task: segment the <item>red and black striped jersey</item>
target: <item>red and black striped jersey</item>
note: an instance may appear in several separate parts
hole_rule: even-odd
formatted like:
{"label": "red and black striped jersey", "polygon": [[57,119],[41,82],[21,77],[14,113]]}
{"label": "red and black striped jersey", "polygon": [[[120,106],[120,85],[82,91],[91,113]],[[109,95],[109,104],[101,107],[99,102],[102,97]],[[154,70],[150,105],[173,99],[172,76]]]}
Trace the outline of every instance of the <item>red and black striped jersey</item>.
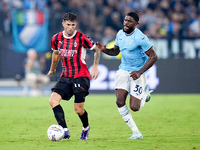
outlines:
{"label": "red and black striped jersey", "polygon": [[82,77],[88,77],[90,80],[90,74],[87,67],[85,59],[86,55],[86,51],[88,47],[91,51],[95,46],[95,45],[93,41],[88,37],[79,31],[75,31],[75,33],[70,37],[68,37],[64,35],[64,31],[61,31],[53,36],[51,44],[52,50],[57,51],[59,51],[61,64],[62,64],[62,70],[61,77],[75,78]]}

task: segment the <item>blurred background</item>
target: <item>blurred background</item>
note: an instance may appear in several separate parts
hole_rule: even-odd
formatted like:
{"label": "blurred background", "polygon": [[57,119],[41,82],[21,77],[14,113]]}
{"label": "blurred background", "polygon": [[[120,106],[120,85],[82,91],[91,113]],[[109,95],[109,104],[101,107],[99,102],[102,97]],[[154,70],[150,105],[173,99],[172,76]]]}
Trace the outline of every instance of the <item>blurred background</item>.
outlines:
{"label": "blurred background", "polygon": [[[116,34],[122,27],[124,17],[129,11],[138,10],[140,18],[138,28],[144,32],[148,36],[154,47],[158,55],[159,60],[155,64],[148,73],[148,84],[150,88],[154,90],[154,93],[167,93],[171,94],[176,93],[200,93],[200,4],[200,0],[95,0],[5,0],[0,0],[0,96],[31,96],[46,95],[50,94],[50,90],[54,85],[59,76],[62,69],[60,64],[58,64],[57,73],[50,78],[49,82],[42,87],[40,94],[35,94],[30,92],[32,87],[25,81],[26,74],[27,50],[34,49],[37,53],[37,59],[40,64],[39,68],[42,74],[47,74],[51,63],[51,37],[58,32],[63,30],[62,23],[62,17],[65,12],[72,12],[76,14],[78,18],[78,24],[77,29],[92,38],[96,42],[101,42],[109,47],[113,47]],[[98,80],[91,80],[91,93],[110,93],[114,94],[114,81],[115,73],[120,63],[120,55],[113,57],[108,57],[102,53],[99,68],[100,73]],[[86,61],[90,70],[93,61],[93,52],[88,51]],[[36,83],[40,84],[41,80]]]}

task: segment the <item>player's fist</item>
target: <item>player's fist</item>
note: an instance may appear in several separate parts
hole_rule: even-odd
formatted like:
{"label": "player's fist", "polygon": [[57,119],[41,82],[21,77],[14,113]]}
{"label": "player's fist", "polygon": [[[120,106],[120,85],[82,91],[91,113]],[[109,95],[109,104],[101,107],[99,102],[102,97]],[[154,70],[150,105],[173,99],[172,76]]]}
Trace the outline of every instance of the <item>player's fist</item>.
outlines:
{"label": "player's fist", "polygon": [[98,48],[102,51],[104,51],[106,48],[106,44],[104,45],[99,42],[96,43],[96,44]]}
{"label": "player's fist", "polygon": [[133,80],[137,80],[141,75],[142,74],[138,71],[133,71],[130,73],[130,77],[134,78],[133,79]]}
{"label": "player's fist", "polygon": [[50,70],[47,75],[48,76],[53,75],[51,74],[55,74],[56,70],[57,69],[53,70]]}
{"label": "player's fist", "polygon": [[98,65],[93,65],[91,72],[91,78],[93,79],[94,78],[96,80],[99,74],[98,69]]}

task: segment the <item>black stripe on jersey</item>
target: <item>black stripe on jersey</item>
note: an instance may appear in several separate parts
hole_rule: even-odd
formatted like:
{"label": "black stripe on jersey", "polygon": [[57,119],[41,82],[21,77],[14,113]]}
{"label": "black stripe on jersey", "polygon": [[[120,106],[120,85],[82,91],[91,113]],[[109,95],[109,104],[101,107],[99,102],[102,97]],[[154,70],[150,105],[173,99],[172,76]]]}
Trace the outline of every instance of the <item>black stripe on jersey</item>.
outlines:
{"label": "black stripe on jersey", "polygon": [[[70,42],[70,39],[67,39],[67,44],[65,48],[65,57],[66,55],[65,60],[66,60],[65,63],[66,61],[67,71],[67,77],[69,77],[69,66],[67,60],[69,50],[68,50]],[[64,44],[64,40],[63,38],[63,42]]]}
{"label": "black stripe on jersey", "polygon": [[89,37],[86,35],[86,37],[90,40],[93,45],[95,44],[93,40]]}
{"label": "black stripe on jersey", "polygon": [[[62,58],[61,60],[63,61],[62,65],[63,63],[63,68],[65,69],[62,69],[62,73],[65,77],[66,68],[68,68],[67,65],[66,60],[65,62],[65,57],[64,58],[63,60],[63,56],[65,56],[65,54],[66,53],[63,54],[62,48],[63,50],[64,48],[64,37],[62,33],[61,38],[62,45],[61,43],[60,47],[60,50]],[[66,65],[66,66],[65,67],[65,65]]]}
{"label": "black stripe on jersey", "polygon": [[82,42],[82,33],[80,33],[78,38],[79,40],[79,42],[77,46],[78,46],[78,51],[77,58],[78,72],[80,72],[81,67],[80,63],[81,64],[80,60],[81,62],[80,56],[81,58],[81,54]]}
{"label": "black stripe on jersey", "polygon": [[[70,57],[70,61],[72,69],[72,77],[74,77],[75,73],[75,68],[73,60],[74,55],[73,53],[73,57]],[[76,34],[74,39],[73,37],[72,48],[71,50],[73,50],[71,51],[75,50],[74,44],[76,41]]]}
{"label": "black stripe on jersey", "polygon": [[[59,33],[57,33],[55,37],[55,41],[57,45],[58,48],[59,41],[58,43],[58,37],[59,39],[62,35],[60,31]],[[64,75],[64,70],[62,69],[61,75]],[[63,69],[64,67],[65,69],[64,63],[61,63]],[[60,51],[61,55],[62,57],[62,51]],[[64,60],[60,59],[61,62]],[[60,48],[61,48],[61,47],[60,46]],[[57,49],[57,50],[58,50],[59,49]]]}
{"label": "black stripe on jersey", "polygon": [[58,34],[56,34],[55,38],[55,42],[53,43],[55,47],[55,50],[58,50]]}
{"label": "black stripe on jersey", "polygon": [[[62,57],[64,55],[62,50],[64,46],[64,45],[63,41],[60,46],[60,51]],[[60,39],[61,37],[61,42],[63,38],[63,35],[61,35]]]}
{"label": "black stripe on jersey", "polygon": [[86,48],[91,48],[91,47],[86,39],[84,39],[84,44],[88,47]]}
{"label": "black stripe on jersey", "polygon": [[[62,59],[63,53],[61,49],[63,48],[63,45],[61,43],[60,48],[60,52],[61,58],[60,59],[62,66],[62,68],[65,68],[65,66],[63,62],[65,60]],[[62,69],[62,73],[60,74],[64,75],[65,73],[65,69]],[[59,34],[60,34],[60,33],[59,32]],[[62,35],[61,34],[61,36],[62,36]],[[58,44],[58,41],[57,42]]]}

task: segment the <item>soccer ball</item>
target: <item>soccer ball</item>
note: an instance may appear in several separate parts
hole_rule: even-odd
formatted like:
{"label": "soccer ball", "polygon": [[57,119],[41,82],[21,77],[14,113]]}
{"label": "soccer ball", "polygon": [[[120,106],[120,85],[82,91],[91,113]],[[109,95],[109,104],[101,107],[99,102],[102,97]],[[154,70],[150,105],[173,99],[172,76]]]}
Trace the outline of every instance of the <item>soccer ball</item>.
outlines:
{"label": "soccer ball", "polygon": [[52,141],[61,141],[59,140],[63,139],[64,133],[64,131],[63,127],[59,125],[54,124],[52,125],[48,128],[47,133],[48,138]]}

